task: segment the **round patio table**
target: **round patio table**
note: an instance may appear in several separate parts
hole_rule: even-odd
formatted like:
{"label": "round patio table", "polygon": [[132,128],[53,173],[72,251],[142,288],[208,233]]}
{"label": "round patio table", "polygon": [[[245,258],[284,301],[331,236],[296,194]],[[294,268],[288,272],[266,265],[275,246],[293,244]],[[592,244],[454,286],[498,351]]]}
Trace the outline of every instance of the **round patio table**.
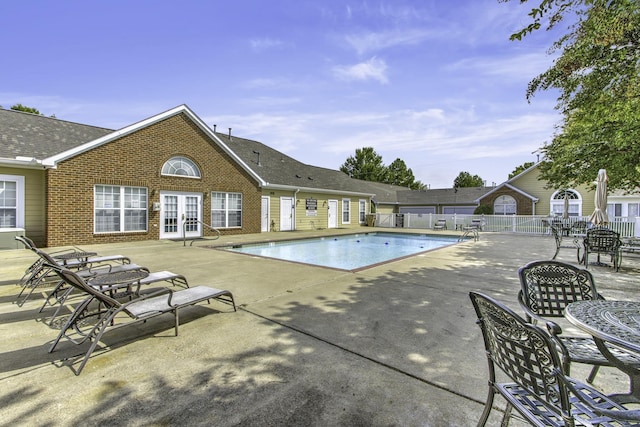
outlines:
{"label": "round patio table", "polygon": [[[111,297],[119,297],[126,296],[137,293],[137,288],[139,288],[139,282],[150,274],[148,270],[138,270],[119,271],[111,273],[107,273],[96,276],[88,281],[89,285],[103,292],[108,292]],[[136,291],[133,291],[133,287],[137,284]]]}
{"label": "round patio table", "polygon": [[76,260],[82,263],[86,263],[90,257],[98,255],[96,252],[88,252],[85,251],[81,252],[72,252],[55,255],[52,255],[54,259],[62,261],[63,265],[67,265],[68,261]]}
{"label": "round patio table", "polygon": [[630,392],[625,394],[617,394],[610,397],[620,402],[631,402],[640,403],[640,371],[639,366],[633,366],[616,358],[608,348],[605,342],[612,344],[631,353],[640,355],[640,302],[626,301],[591,300],[587,301],[580,301],[568,304],[565,310],[565,316],[569,322],[593,336],[595,342],[602,354],[618,368],[630,376]]}

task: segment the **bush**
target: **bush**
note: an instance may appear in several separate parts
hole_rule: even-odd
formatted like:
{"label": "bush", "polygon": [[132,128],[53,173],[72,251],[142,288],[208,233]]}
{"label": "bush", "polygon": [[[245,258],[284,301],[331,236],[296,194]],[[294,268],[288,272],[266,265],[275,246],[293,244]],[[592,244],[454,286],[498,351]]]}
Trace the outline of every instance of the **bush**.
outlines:
{"label": "bush", "polygon": [[480,205],[474,210],[474,214],[479,214],[492,215],[493,213],[493,207],[489,205]]}

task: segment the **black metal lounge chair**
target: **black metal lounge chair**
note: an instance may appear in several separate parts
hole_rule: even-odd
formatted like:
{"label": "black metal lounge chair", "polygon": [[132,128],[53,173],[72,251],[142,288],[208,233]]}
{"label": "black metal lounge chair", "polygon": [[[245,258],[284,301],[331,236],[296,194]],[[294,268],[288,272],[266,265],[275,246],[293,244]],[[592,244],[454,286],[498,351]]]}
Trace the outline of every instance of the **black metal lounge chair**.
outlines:
{"label": "black metal lounge chair", "polygon": [[585,239],[584,240],[584,259],[585,267],[588,267],[589,263],[589,254],[597,253],[598,259],[598,264],[600,264],[600,255],[602,254],[609,255],[616,271],[619,269],[622,256],[622,241],[620,240],[619,233],[604,227],[597,227],[587,230]]}
{"label": "black metal lounge chair", "polygon": [[[48,351],[52,352],[63,337],[75,344],[81,344],[88,340],[91,344],[75,373],[79,375],[105,332],[141,322],[166,313],[173,313],[175,321],[175,335],[178,336],[179,320],[179,311],[184,308],[201,302],[216,299],[232,305],[235,312],[237,308],[231,291],[202,286],[198,286],[180,290],[175,292],[167,288],[162,288],[151,293],[142,295],[125,302],[121,302],[115,299],[91,286],[75,272],[58,266],[53,266],[57,274],[68,284],[84,293],[88,296],[79,304],[62,327],[58,336]],[[96,302],[99,307],[92,309]]]}
{"label": "black metal lounge chair", "polygon": [[[489,370],[489,390],[487,400],[478,426],[484,426],[491,412],[495,395],[499,394],[506,399],[508,405],[504,413],[502,425],[507,426],[513,407],[532,425],[541,426],[570,426],[579,425],[602,426],[636,426],[640,420],[640,410],[631,410],[612,400],[596,389],[569,377],[565,374],[557,348],[564,347],[562,343],[539,327],[528,323],[509,308],[491,297],[472,291],[470,297],[477,315],[479,325],[483,335]],[[504,382],[498,382],[496,371],[501,371],[508,379]]]}
{"label": "black metal lounge chair", "polygon": [[[589,271],[562,262],[550,261],[534,261],[520,268],[518,272],[521,284],[521,289],[518,294],[518,300],[520,305],[525,312],[527,321],[547,325],[549,332],[557,337],[563,344],[562,360],[565,374],[570,376],[570,366],[571,362],[593,365],[592,370],[586,382],[592,383],[600,366],[614,366],[602,354],[591,337],[564,336],[560,326],[548,319],[551,318],[563,318],[565,306],[575,301],[605,299],[597,292],[593,277]],[[640,356],[611,347],[611,351],[622,360],[631,365],[640,367]]]}

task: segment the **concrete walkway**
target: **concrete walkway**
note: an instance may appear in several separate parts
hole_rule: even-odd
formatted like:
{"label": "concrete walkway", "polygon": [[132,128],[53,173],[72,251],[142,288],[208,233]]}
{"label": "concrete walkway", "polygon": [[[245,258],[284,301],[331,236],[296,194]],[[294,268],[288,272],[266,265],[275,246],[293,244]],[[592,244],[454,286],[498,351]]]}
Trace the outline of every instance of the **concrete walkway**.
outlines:
{"label": "concrete walkway", "polygon": [[[199,241],[192,248],[179,242],[153,241],[84,247],[105,254],[120,253],[153,270],[169,270],[186,275],[191,285],[204,284],[231,290],[241,308],[235,313],[224,303],[203,304],[181,311],[180,337],[173,336],[172,316],[164,316],[142,324],[105,334],[101,349],[95,352],[80,376],[75,376],[69,364],[76,366],[87,347],[62,342],[51,355],[46,350],[58,333],[41,322],[52,310],[39,313],[43,293],[38,292],[21,308],[14,303],[20,288],[15,284],[35,256],[27,250],[0,251],[0,423],[6,425],[72,426],[76,425],[173,426],[474,426],[482,411],[487,391],[487,369],[480,332],[467,294],[471,289],[491,294],[519,311],[515,298],[519,287],[517,268],[530,261],[549,258],[556,248],[551,236],[521,236],[497,233],[482,233],[478,242],[469,241],[355,273],[254,257],[212,249],[205,246],[282,238],[328,235],[328,231],[279,233],[224,237],[217,241]],[[608,299],[636,299],[640,258],[624,258],[619,273],[604,267],[592,267],[599,291]],[[629,385],[626,377],[615,369],[604,368],[594,384],[606,391],[625,391]],[[575,250],[561,249],[558,259],[576,264]],[[590,369],[574,364],[573,376],[584,379]],[[495,409],[489,425],[499,425],[500,411]],[[505,402],[498,398],[495,403],[502,409]],[[511,425],[523,425],[516,418]]]}

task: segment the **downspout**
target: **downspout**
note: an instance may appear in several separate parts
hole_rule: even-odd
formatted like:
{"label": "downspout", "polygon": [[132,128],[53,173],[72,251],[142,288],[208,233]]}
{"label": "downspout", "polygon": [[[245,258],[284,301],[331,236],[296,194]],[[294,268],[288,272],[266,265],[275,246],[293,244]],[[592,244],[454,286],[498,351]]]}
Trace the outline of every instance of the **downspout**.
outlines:
{"label": "downspout", "polygon": [[299,188],[295,190],[293,194],[293,200],[294,198],[292,217],[294,229],[293,228],[294,231],[297,230],[297,218],[296,214],[297,200],[297,195],[300,190]]}

